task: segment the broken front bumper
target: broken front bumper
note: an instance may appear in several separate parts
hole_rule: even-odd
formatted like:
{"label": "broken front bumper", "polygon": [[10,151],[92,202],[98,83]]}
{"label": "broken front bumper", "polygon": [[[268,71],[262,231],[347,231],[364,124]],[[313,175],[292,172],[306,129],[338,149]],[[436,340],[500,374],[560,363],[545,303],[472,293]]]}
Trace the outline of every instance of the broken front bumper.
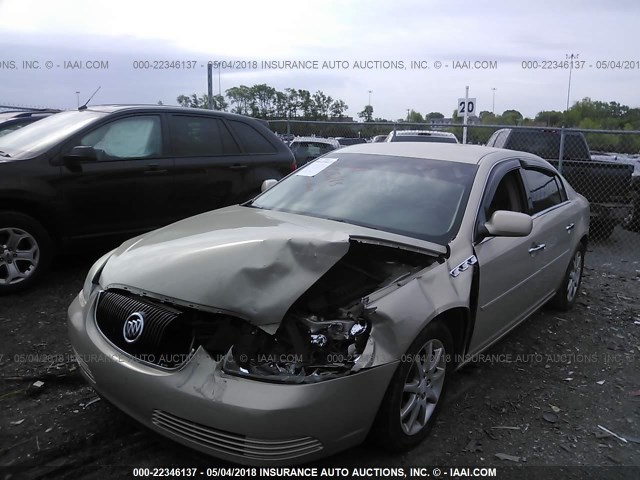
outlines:
{"label": "broken front bumper", "polygon": [[222,371],[222,361],[215,361],[201,347],[184,366],[177,370],[165,370],[143,364],[113,346],[97,328],[93,314],[94,294],[83,308],[77,298],[68,309],[69,337],[84,376],[100,394],[126,413],[149,428],[176,441],[211,455],[238,463],[259,465],[268,463],[287,464],[298,463],[326,456],[362,442],[369,431],[397,363],[392,363],[369,369],[344,377],[313,384],[291,385],[276,384],[229,376]]}

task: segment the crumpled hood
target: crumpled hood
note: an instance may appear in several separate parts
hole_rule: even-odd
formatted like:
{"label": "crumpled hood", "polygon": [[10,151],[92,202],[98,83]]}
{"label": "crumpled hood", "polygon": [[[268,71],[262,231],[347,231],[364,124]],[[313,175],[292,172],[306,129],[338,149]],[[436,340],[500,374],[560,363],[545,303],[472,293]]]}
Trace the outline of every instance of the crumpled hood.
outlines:
{"label": "crumpled hood", "polygon": [[124,285],[181,301],[233,312],[257,325],[266,325],[279,322],[293,302],[345,254],[349,247],[349,237],[344,233],[316,229],[283,222],[271,217],[268,212],[244,207],[231,207],[192,217],[126,242],[115,251],[103,269],[100,282],[104,288],[116,285]]}
{"label": "crumpled hood", "polygon": [[328,270],[348,252],[350,234],[380,234],[384,237],[407,238],[346,224],[285,213],[238,206],[233,206],[192,217],[125,242],[112,255],[102,271],[100,282],[103,288],[125,286],[190,304],[201,305],[233,313],[257,325],[268,325],[280,322],[291,305]]}

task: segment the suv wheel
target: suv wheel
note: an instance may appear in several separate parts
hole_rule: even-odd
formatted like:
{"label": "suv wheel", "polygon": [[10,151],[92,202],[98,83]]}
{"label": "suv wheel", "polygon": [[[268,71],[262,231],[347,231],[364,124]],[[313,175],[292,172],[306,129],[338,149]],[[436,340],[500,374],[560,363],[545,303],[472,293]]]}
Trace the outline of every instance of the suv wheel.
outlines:
{"label": "suv wheel", "polygon": [[43,226],[30,216],[15,212],[0,212],[0,294],[10,293],[27,288],[39,278],[49,265],[51,257],[51,238]]}

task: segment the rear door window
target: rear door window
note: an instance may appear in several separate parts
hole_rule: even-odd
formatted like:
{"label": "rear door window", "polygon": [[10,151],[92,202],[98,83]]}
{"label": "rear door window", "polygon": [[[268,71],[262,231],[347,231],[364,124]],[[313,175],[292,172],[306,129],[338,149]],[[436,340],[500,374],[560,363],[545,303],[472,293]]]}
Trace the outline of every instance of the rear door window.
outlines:
{"label": "rear door window", "polygon": [[560,187],[562,185],[559,178],[554,173],[541,170],[525,169],[523,175],[527,188],[528,194],[532,204],[533,209],[532,214],[536,214],[563,202],[566,197]]}
{"label": "rear door window", "polygon": [[229,155],[241,153],[239,148],[228,129],[222,120],[214,117],[179,115],[172,115],[170,119],[171,135],[174,155],[178,157],[187,157]]}
{"label": "rear door window", "polygon": [[249,124],[238,121],[230,120],[229,123],[242,144],[243,148],[246,153],[259,154],[266,154],[275,153],[276,149],[262,134]]}

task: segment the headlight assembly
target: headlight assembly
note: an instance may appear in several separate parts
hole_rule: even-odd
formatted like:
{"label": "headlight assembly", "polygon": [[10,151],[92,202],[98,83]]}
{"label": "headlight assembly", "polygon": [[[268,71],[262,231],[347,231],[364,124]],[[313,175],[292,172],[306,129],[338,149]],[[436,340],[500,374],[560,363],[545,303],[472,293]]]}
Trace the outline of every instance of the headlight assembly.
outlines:
{"label": "headlight assembly", "polygon": [[224,359],[223,370],[228,374],[266,381],[281,383],[314,383],[347,375],[356,371],[360,359],[370,339],[371,323],[369,316],[372,311],[365,308],[361,302],[351,308],[342,309],[338,318],[327,319],[314,315],[289,314],[274,336],[270,335],[257,328],[239,337]]}

